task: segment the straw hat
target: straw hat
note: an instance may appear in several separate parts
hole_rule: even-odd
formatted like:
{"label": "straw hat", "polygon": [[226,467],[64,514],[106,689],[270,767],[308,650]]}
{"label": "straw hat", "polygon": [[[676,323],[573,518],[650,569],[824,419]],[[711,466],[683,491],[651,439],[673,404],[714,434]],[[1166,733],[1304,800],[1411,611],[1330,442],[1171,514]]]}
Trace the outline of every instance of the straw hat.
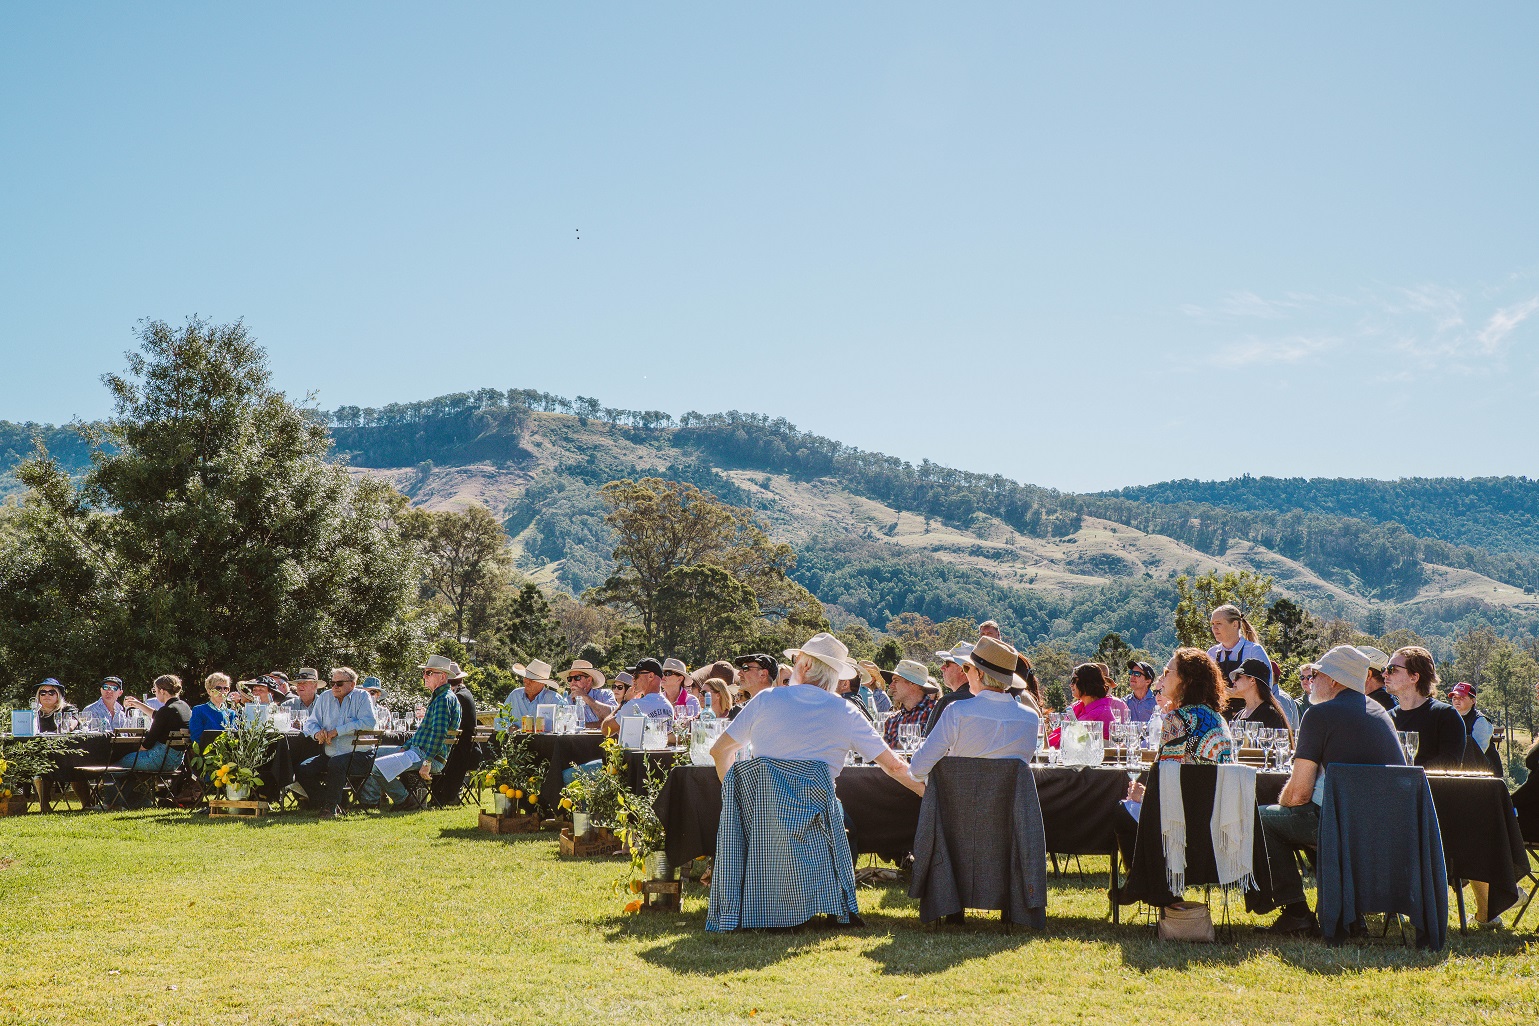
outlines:
{"label": "straw hat", "polygon": [[603,672],[595,667],[587,660],[578,659],[574,661],[568,669],[558,675],[564,680],[569,680],[573,676],[579,674],[588,675],[594,682],[592,687],[603,688],[606,683],[606,678]]}
{"label": "straw hat", "polygon": [[1019,655],[1013,646],[985,635],[974,645],[970,654],[963,659],[955,660],[961,665],[970,665],[979,670],[989,682],[1004,688],[1018,687],[1027,688],[1027,682],[1015,673]]}
{"label": "straw hat", "polygon": [[797,649],[784,650],[784,655],[793,661],[800,655],[805,655],[834,668],[839,674],[839,679],[852,679],[858,671],[854,663],[850,660],[847,646],[831,634],[826,632],[819,632]]}
{"label": "straw hat", "polygon": [[533,660],[527,665],[515,663],[511,669],[515,675],[526,680],[532,680],[537,682],[550,684],[554,683],[552,676],[552,667],[546,662],[542,660]]}

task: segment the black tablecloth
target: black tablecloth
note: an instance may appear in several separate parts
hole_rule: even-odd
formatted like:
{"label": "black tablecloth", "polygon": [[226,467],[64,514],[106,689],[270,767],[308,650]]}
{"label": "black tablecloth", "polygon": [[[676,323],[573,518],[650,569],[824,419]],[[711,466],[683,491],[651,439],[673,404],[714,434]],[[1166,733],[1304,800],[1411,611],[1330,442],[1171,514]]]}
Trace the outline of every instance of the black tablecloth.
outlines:
{"label": "black tablecloth", "polygon": [[[1493,777],[1428,776],[1438,814],[1449,879],[1478,880],[1490,885],[1490,915],[1495,916],[1518,902],[1517,882],[1527,870],[1527,858],[1510,797],[1503,782]],[[1119,768],[1034,767],[1049,852],[1065,854],[1110,854],[1116,852],[1114,814],[1129,785],[1126,772]],[[835,782],[838,795],[844,806],[858,853],[897,854],[912,849],[921,799],[874,766],[845,767]],[[670,865],[681,866],[696,858],[714,854],[720,814],[720,785],[713,767],[675,766],[657,804],[666,832],[666,851]],[[1287,775],[1273,772],[1258,774],[1257,804],[1275,804]],[[1265,895],[1251,900],[1261,906],[1270,896]],[[1163,853],[1157,867],[1163,880]]]}
{"label": "black tablecloth", "polygon": [[[1129,778],[1120,768],[1034,768],[1049,852],[1065,854],[1108,854],[1117,850],[1112,816],[1118,802],[1126,793]],[[836,790],[849,822],[857,853],[896,855],[912,850],[921,801],[919,797],[875,766],[846,767],[836,779]],[[658,803],[658,813],[665,826],[669,865],[681,866],[700,856],[714,855],[720,815],[720,785],[714,767],[674,767]]]}
{"label": "black tablecloth", "polygon": [[[294,768],[308,759],[324,753],[324,746],[307,736],[296,732],[289,732],[275,745],[273,755],[256,772],[264,783],[255,792],[267,801],[277,801],[285,787],[295,780]],[[384,746],[398,746],[404,744],[408,735],[400,732],[387,732],[381,736]],[[204,730],[198,740],[199,747],[206,746],[221,734],[221,730]]]}

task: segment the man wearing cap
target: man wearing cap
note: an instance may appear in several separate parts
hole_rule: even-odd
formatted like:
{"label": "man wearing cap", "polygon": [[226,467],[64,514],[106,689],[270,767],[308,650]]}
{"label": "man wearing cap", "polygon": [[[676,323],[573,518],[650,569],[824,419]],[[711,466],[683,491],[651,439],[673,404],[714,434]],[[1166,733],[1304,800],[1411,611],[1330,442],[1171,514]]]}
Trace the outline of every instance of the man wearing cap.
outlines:
{"label": "man wearing cap", "polygon": [[306,736],[323,745],[323,753],[305,760],[295,768],[296,785],[309,799],[311,806],[320,808],[324,819],[341,815],[344,787],[349,776],[358,779],[368,774],[373,754],[354,754],[357,731],[376,729],[374,705],[367,693],[357,687],[357,673],[349,667],[337,667],[330,672],[330,688],[317,696],[309,711],[309,718],[304,729]]}
{"label": "man wearing cap", "polygon": [[426,781],[430,781],[433,774],[441,770],[449,755],[448,731],[460,728],[461,709],[448,681],[455,664],[444,656],[433,655],[422,665],[423,685],[431,693],[423,720],[404,747],[381,748],[375,758],[371,772],[360,788],[360,801],[366,805],[377,804],[382,791],[392,800],[392,811],[412,811],[422,806],[420,800],[408,794],[407,788],[398,778],[404,773],[415,771]]}
{"label": "man wearing cap", "polygon": [[81,713],[82,719],[94,718],[101,721],[111,730],[127,726],[130,721],[130,714],[122,699],[124,686],[121,678],[110,676],[102,679],[99,685],[100,698],[86,707]]}
{"label": "man wearing cap", "polygon": [[740,748],[751,743],[755,758],[820,761],[827,764],[833,777],[838,776],[850,751],[880,766],[890,776],[922,796],[924,787],[884,742],[871,723],[852,704],[834,693],[839,679],[854,669],[846,645],[825,631],[808,640],[800,649],[787,650],[786,656],[793,659],[791,686],[765,690],[748,703],[710,750],[720,778],[724,779]]}
{"label": "man wearing cap", "polygon": [[779,671],[779,665],[777,660],[765,653],[754,653],[738,657],[734,662],[737,672],[737,685],[739,690],[747,694],[750,700],[755,696],[776,684]]}
{"label": "man wearing cap", "polygon": [[1039,714],[1006,694],[1008,688],[1027,686],[1016,674],[1017,652],[1012,646],[983,635],[962,664],[972,691],[972,700],[948,706],[911,761],[911,771],[917,779],[924,780],[937,762],[947,756],[993,759],[1015,758],[1029,763],[1035,751],[1040,725]]}
{"label": "man wearing cap", "polygon": [[1370,659],[1353,646],[1339,645],[1327,652],[1316,664],[1310,685],[1312,703],[1304,715],[1298,737],[1292,771],[1276,804],[1259,808],[1272,876],[1274,896],[1283,909],[1269,929],[1279,935],[1318,934],[1318,923],[1306,900],[1294,852],[1318,845],[1320,803],[1324,793],[1324,773],[1331,764],[1402,765],[1406,764],[1393,724],[1385,710],[1365,695]]}
{"label": "man wearing cap", "polygon": [[[286,696],[290,693],[290,679],[284,671],[275,670],[263,675],[272,682],[272,689],[277,695]],[[311,669],[310,672],[318,677],[315,670]]]}
{"label": "man wearing cap", "polygon": [[1129,696],[1123,700],[1129,711],[1130,719],[1136,722],[1148,722],[1156,709],[1157,697],[1152,686],[1157,677],[1152,665],[1145,661],[1134,661],[1128,665],[1128,678]]}
{"label": "man wearing cap", "polygon": [[899,727],[916,724],[922,728],[928,721],[940,694],[940,685],[929,676],[927,668],[916,660],[905,659],[900,661],[893,671],[879,671],[891,688],[894,700],[892,711],[883,728],[883,740],[889,747],[896,748],[899,743]]}
{"label": "man wearing cap", "polygon": [[295,714],[309,715],[316,701],[319,684],[318,672],[312,668],[303,668],[298,673],[292,685],[292,694],[282,702],[280,708]]}
{"label": "man wearing cap", "polygon": [[599,724],[615,711],[618,704],[612,691],[606,687],[606,679],[602,671],[593,666],[588,660],[574,660],[569,669],[560,675],[568,684],[570,701],[580,709],[584,724]]}
{"label": "man wearing cap", "polygon": [[[511,671],[524,681],[523,687],[514,690],[507,697],[504,704],[507,710],[500,715],[508,716],[511,729],[518,729],[523,717],[537,715],[538,705],[568,705],[566,700],[553,686],[552,667],[543,660],[532,660],[527,666],[515,663]],[[546,730],[550,729],[551,724],[544,724]],[[499,718],[499,727],[504,722]]]}
{"label": "man wearing cap", "polygon": [[942,663],[942,681],[947,690],[939,699],[925,726],[924,733],[926,737],[934,729],[943,710],[954,702],[971,698],[973,694],[969,685],[964,662],[972,653],[974,645],[962,642],[950,650],[938,651],[934,654]]}
{"label": "man wearing cap", "polygon": [[661,693],[663,665],[658,659],[649,657],[639,660],[632,670],[633,680],[628,692],[631,697],[612,714],[602,722],[601,727],[605,734],[613,735],[618,734],[621,720],[631,716],[642,716],[671,722],[673,717],[673,706]]}
{"label": "man wearing cap", "polygon": [[1460,682],[1448,691],[1449,702],[1460,715],[1465,725],[1468,738],[1464,758],[1464,769],[1478,771],[1489,770],[1499,778],[1504,777],[1504,769],[1497,747],[1493,742],[1495,730],[1490,721],[1476,706],[1477,688],[1468,682]]}
{"label": "man wearing cap", "polygon": [[701,710],[699,700],[688,692],[685,686],[688,679],[688,670],[686,664],[679,659],[669,657],[662,662],[662,695],[677,709],[681,709],[688,717],[698,717]]}

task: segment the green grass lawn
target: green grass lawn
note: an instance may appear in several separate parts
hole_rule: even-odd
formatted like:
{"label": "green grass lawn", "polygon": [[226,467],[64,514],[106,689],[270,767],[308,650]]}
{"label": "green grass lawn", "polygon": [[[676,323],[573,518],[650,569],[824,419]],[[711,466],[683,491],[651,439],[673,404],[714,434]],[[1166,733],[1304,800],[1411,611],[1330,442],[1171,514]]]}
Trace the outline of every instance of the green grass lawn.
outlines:
{"label": "green grass lawn", "polygon": [[1274,943],[1253,934],[1243,912],[1237,945],[1161,945],[1146,926],[1105,921],[1104,860],[1084,859],[1087,879],[1054,879],[1046,933],[1004,935],[996,919],[935,932],[919,926],[916,906],[899,887],[862,891],[864,931],[708,936],[703,890],[687,884],[683,913],[623,914],[626,897],[613,892],[621,860],[562,861],[551,833],[504,840],[476,832],[471,809],[326,822],[291,813],[253,823],[157,812],[0,818],[0,1023],[166,1024],[747,1022],[861,1023],[1254,1022],[1533,1023],[1539,1015],[1539,937],[1530,932],[1453,935],[1449,951],[1433,957],[1380,941],[1332,950],[1318,942]]}

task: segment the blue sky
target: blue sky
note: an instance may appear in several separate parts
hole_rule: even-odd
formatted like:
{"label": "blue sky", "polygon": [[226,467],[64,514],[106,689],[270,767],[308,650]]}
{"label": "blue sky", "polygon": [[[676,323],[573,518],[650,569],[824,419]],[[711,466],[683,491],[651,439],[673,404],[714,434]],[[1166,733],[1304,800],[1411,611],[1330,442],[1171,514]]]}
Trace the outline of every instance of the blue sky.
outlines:
{"label": "blue sky", "polygon": [[99,374],[119,368],[140,317],[245,319],[269,351],[277,384],[324,405],[375,405],[484,386],[538,388],[629,408],[763,411],[854,445],[1070,489],[1249,474],[1376,476],[1539,473],[1539,66],[1536,4],[873,5],[2,5],[0,22],[0,419],[58,421],[108,412]]}

